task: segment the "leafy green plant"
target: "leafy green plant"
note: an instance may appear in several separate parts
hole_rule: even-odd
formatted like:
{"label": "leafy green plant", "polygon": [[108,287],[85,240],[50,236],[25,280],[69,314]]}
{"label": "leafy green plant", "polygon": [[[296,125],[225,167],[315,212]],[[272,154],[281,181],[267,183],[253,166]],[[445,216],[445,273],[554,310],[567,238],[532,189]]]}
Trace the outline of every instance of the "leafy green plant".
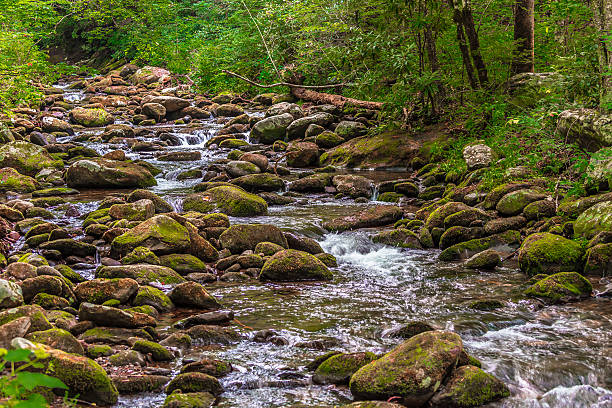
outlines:
{"label": "leafy green plant", "polygon": [[48,406],[47,400],[40,392],[41,389],[61,389],[68,390],[67,386],[60,380],[39,372],[27,371],[33,369],[40,369],[45,366],[39,361],[47,357],[46,353],[41,349],[36,349],[32,351],[28,349],[16,349],[8,351],[5,349],[0,349],[0,370],[3,374],[0,378],[0,407],[23,408],[39,408]]}

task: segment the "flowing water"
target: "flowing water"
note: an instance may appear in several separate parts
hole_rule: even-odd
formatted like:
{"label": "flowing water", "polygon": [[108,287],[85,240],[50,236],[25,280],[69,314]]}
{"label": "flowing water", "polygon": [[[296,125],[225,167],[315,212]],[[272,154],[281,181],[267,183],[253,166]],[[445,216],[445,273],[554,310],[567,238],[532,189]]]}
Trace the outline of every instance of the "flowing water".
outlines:
{"label": "flowing water", "polygon": [[[219,283],[207,286],[243,325],[244,340],[236,345],[212,348],[194,346],[182,358],[214,357],[231,362],[236,370],[221,380],[225,389],[219,407],[283,407],[299,404],[314,407],[350,402],[351,396],[346,388],[314,385],[303,366],[324,351],[305,346],[327,344],[333,349],[350,352],[366,350],[381,354],[399,342],[385,334],[390,328],[415,320],[427,321],[441,328],[453,329],[463,337],[467,351],[482,361],[484,370],[492,373],[509,385],[512,396],[489,406],[504,407],[612,407],[612,301],[595,298],[569,305],[545,307],[523,299],[525,277],[514,267],[484,273],[437,261],[437,251],[400,249],[371,243],[368,230],[329,235],[321,227],[322,222],[367,204],[356,204],[352,201],[309,196],[293,205],[271,208],[267,216],[232,220],[232,222],[268,223],[318,239],[325,251],[337,256],[338,264],[333,282],[297,284],[263,284],[257,281],[235,284]],[[123,147],[130,158],[147,160],[165,171],[157,177],[158,186],[152,188],[180,210],[182,198],[198,180],[178,181],[176,175],[184,170],[197,169],[216,159],[226,157],[228,150],[208,150],[204,145],[221,126],[211,119],[198,126],[154,126],[151,131],[163,129],[181,139],[181,145],[166,150],[198,150],[203,158],[195,162],[160,162],[150,153],[133,153],[121,145],[84,143],[102,153]],[[120,399],[120,407],[158,407],[163,402],[164,394],[140,394]],[[76,201],[82,213],[95,209],[97,202],[112,191],[83,191]],[[290,344],[283,345],[253,342],[253,331],[272,328]],[[490,312],[470,309],[470,301],[497,298],[505,306]],[[369,171],[358,173],[378,181],[406,177],[402,172]],[[599,291],[611,282],[603,280],[592,282]],[[79,219],[65,219],[69,224],[79,224]],[[75,92],[73,101],[80,101],[83,96]],[[178,372],[180,359],[171,368]],[[101,134],[101,129],[82,131]]]}

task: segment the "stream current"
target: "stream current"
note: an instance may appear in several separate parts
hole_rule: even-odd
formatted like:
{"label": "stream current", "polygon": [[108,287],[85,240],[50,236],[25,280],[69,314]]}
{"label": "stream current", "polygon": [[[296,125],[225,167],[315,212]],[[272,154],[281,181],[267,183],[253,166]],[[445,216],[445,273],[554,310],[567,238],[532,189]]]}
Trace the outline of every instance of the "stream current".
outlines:
{"label": "stream current", "polygon": [[[346,352],[363,351],[384,352],[400,342],[385,334],[395,326],[418,320],[456,331],[462,338],[468,352],[482,361],[484,370],[497,376],[511,388],[511,396],[489,407],[612,407],[612,301],[595,298],[567,305],[544,307],[521,297],[526,277],[515,267],[484,273],[437,261],[438,251],[402,249],[371,243],[365,230],[337,234],[327,233],[321,226],[322,222],[370,204],[357,204],[350,200],[308,195],[291,205],[270,208],[267,216],[231,219],[232,223],[268,223],[315,238],[326,251],[336,256],[339,265],[332,282],[289,284],[264,284],[257,282],[207,284],[207,289],[223,303],[245,327],[241,329],[244,338],[239,344],[214,348],[193,346],[182,358],[212,357],[231,362],[235,370],[221,381],[225,389],[218,407],[249,407],[326,406],[351,402],[351,394],[346,388],[314,385],[303,365],[325,352],[304,345],[330,344],[331,348]],[[182,171],[199,168],[227,155],[227,150],[208,150],[205,144],[222,125],[211,118],[194,127],[182,125],[151,126],[152,131],[163,129],[180,139],[181,146],[167,147],[167,151],[198,150],[202,155],[201,160],[192,162],[160,162],[150,153],[134,153],[123,145],[84,142],[101,154],[123,148],[129,158],[147,160],[164,171],[157,177],[158,185],[150,190],[159,194],[180,211],[182,198],[199,180],[178,181],[176,175]],[[120,397],[119,407],[160,407],[166,395],[151,393]],[[100,200],[116,191],[83,191],[71,199],[83,214],[96,208]],[[270,328],[289,341],[288,346],[254,342],[252,332]],[[491,311],[470,309],[470,302],[480,299],[495,299],[504,302],[504,307]],[[379,181],[405,177],[406,173],[382,171],[358,171],[360,175]],[[66,90],[65,99],[78,104],[85,97],[81,91]],[[67,142],[86,133],[99,134],[103,129],[86,129],[57,142]],[[66,224],[78,226],[81,219],[66,218],[62,211],[56,211]],[[604,281],[593,281],[596,291],[611,283]],[[178,373],[181,358],[169,367]],[[177,319],[159,322],[162,327]],[[91,269],[84,276],[94,277]]]}

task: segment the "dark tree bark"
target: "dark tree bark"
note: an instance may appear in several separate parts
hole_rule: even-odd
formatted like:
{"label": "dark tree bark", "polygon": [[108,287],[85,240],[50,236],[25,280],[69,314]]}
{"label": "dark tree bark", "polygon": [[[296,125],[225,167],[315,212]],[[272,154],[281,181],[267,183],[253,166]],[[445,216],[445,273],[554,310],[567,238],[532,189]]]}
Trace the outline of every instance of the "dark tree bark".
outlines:
{"label": "dark tree bark", "polygon": [[[457,25],[457,37],[462,56],[470,84],[473,89],[486,86],[488,83],[488,75],[485,63],[481,55],[480,50],[478,35],[475,28],[470,4],[469,0],[449,0],[453,10],[453,19]],[[474,73],[474,66],[478,76],[478,83],[476,80]],[[469,53],[468,50],[468,43],[469,45]]]}
{"label": "dark tree bark", "polygon": [[527,72],[534,72],[534,0],[516,0],[515,8],[514,39],[517,46],[513,60],[511,69],[512,75]]}
{"label": "dark tree bark", "polygon": [[593,0],[592,4],[594,13],[596,27],[599,33],[599,58],[601,78],[601,89],[600,108],[605,112],[612,112],[612,42],[611,38],[612,32],[612,1],[608,0]]}

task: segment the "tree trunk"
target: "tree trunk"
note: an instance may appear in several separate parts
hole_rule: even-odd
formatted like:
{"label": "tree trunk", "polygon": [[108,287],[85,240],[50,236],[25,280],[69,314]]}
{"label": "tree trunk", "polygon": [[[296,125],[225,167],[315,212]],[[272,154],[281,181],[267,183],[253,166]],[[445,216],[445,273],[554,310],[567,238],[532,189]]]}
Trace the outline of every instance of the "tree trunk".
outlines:
{"label": "tree trunk", "polygon": [[592,1],[596,27],[600,35],[599,42],[599,59],[601,75],[601,90],[600,107],[603,112],[612,112],[612,33],[612,1],[608,0],[594,0]]}
{"label": "tree trunk", "polygon": [[511,71],[513,75],[528,72],[534,72],[534,0],[516,0],[515,9],[514,39],[517,47],[513,59]]}
{"label": "tree trunk", "polygon": [[319,104],[331,104],[342,108],[346,105],[373,110],[381,110],[383,107],[383,103],[379,102],[364,101],[351,98],[344,97],[340,95],[324,93],[298,87],[291,87],[291,93],[297,98],[306,101]]}
{"label": "tree trunk", "polygon": [[[457,37],[463,60],[471,87],[476,90],[479,86],[486,86],[488,83],[488,75],[485,63],[480,53],[479,42],[478,36],[475,28],[469,0],[449,0],[453,10],[453,19],[457,25]],[[475,66],[478,76],[478,83],[476,80],[474,73]],[[469,44],[469,52],[468,49],[468,42]]]}

